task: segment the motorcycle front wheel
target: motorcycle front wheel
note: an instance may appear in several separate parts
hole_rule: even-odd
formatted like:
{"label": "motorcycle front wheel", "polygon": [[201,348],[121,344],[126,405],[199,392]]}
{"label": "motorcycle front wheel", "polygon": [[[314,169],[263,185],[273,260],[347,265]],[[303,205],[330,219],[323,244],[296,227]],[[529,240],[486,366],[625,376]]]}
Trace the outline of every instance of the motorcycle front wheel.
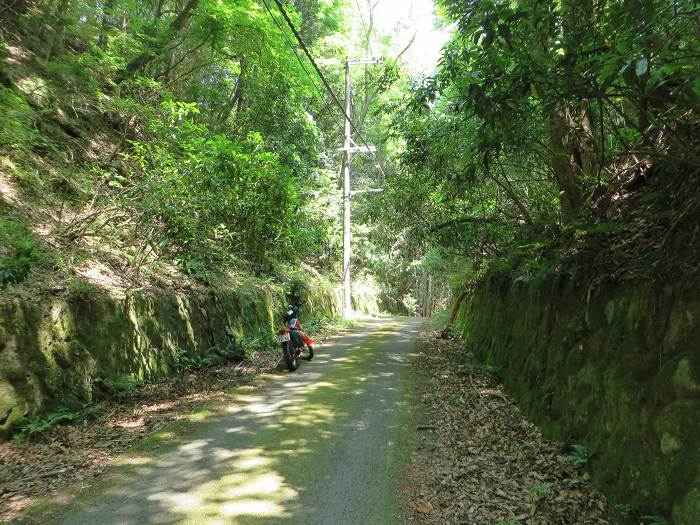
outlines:
{"label": "motorcycle front wheel", "polygon": [[283,344],[283,357],[287,367],[289,371],[295,371],[298,367],[298,359],[292,345],[291,341],[287,341],[287,342]]}

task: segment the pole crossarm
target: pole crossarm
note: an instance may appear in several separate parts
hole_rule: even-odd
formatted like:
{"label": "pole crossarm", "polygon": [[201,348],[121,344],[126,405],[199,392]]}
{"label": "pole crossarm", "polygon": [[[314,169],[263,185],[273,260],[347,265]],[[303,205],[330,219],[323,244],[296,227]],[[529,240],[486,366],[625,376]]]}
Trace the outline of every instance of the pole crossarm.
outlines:
{"label": "pole crossarm", "polygon": [[335,152],[361,153],[375,153],[378,149],[372,145],[366,146],[351,146],[348,148],[342,147],[344,148],[337,148]]}
{"label": "pole crossarm", "polygon": [[346,60],[349,65],[379,65],[383,62],[383,58],[379,57],[380,58],[371,57],[373,58],[350,59]]}
{"label": "pole crossarm", "polygon": [[369,193],[380,193],[384,191],[384,189],[380,188],[376,189],[372,189],[352,190],[350,192],[350,197],[352,197],[358,194]]}

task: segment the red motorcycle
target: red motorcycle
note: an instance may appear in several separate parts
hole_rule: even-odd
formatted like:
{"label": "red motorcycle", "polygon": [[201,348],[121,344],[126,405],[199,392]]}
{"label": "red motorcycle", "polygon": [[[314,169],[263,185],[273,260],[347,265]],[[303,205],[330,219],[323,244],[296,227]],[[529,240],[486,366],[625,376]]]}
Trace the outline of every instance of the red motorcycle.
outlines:
{"label": "red motorcycle", "polygon": [[297,319],[285,320],[287,326],[281,329],[277,333],[277,342],[281,345],[284,360],[289,371],[295,371],[298,367],[300,359],[310,360],[314,357],[314,352],[311,340],[301,331],[301,327]]}

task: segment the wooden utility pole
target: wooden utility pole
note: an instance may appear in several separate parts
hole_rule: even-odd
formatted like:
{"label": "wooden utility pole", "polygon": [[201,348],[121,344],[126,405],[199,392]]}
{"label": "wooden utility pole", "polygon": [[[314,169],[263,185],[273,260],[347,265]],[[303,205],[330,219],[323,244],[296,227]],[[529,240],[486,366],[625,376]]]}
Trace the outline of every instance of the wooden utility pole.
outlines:
{"label": "wooden utility pole", "polygon": [[352,92],[350,69],[351,65],[378,65],[382,59],[372,58],[350,60],[347,56],[345,62],[345,105],[344,134],[343,161],[344,165],[343,176],[343,308],[345,317],[351,316],[353,311],[351,293],[351,276],[350,272],[351,254],[351,200],[352,196],[350,171],[351,153],[359,152],[366,153],[375,153],[377,148],[367,145],[363,147],[356,145],[352,138],[352,109],[351,98]]}
{"label": "wooden utility pole", "polygon": [[351,88],[350,65],[349,60],[346,56],[345,63],[345,94],[344,145],[343,164],[344,162],[343,179],[343,290],[343,306],[344,316],[348,317],[352,312],[350,267],[351,239],[350,166],[351,126],[352,111],[351,96]]}

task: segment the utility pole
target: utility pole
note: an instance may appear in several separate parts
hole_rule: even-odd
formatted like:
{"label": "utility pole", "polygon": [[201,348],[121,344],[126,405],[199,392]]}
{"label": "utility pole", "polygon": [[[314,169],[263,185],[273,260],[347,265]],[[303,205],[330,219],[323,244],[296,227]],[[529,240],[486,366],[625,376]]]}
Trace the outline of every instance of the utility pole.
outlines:
{"label": "utility pole", "polygon": [[352,311],[351,292],[350,260],[351,248],[351,230],[350,159],[351,135],[351,120],[352,116],[350,64],[348,57],[345,58],[345,95],[344,144],[344,151],[343,160],[344,164],[343,187],[343,302],[344,318],[349,317]]}
{"label": "utility pole", "polygon": [[372,153],[376,152],[376,148],[372,146],[358,147],[352,139],[352,128],[351,121],[352,115],[350,66],[355,65],[377,65],[381,63],[381,59],[373,58],[356,59],[352,60],[346,57],[345,62],[345,104],[344,135],[343,160],[344,164],[343,177],[343,310],[346,318],[352,315],[351,284],[350,266],[351,262],[351,200],[352,196],[350,170],[351,153],[355,152]]}

